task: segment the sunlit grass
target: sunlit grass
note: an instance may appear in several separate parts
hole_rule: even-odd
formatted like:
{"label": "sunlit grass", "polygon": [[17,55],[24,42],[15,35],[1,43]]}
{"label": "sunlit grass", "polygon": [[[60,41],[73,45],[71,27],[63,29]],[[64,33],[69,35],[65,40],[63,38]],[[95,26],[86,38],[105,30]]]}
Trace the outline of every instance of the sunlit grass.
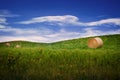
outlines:
{"label": "sunlit grass", "polygon": [[[46,44],[42,44],[27,42],[14,42],[10,43],[13,45],[10,47],[8,47],[4,46],[4,43],[1,43],[0,46],[0,80],[116,80],[120,79],[120,44],[119,39],[120,41],[120,36],[118,35],[115,35],[111,36],[104,36],[100,38],[102,38],[104,42],[104,46],[102,48],[94,49],[90,49],[88,48],[86,43],[88,38],[82,39],[78,39],[60,42],[56,43]],[[22,46],[19,48],[15,48],[14,46],[18,44]]]}

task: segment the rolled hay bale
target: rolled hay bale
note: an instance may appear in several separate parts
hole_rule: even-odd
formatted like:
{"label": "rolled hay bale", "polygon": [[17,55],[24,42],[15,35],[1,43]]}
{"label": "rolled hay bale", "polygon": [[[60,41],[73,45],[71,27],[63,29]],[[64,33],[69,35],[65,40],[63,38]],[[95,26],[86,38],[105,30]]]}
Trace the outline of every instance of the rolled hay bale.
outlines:
{"label": "rolled hay bale", "polygon": [[20,48],[21,46],[20,45],[16,45],[16,48]]}
{"label": "rolled hay bale", "polygon": [[5,44],[8,48],[10,45],[10,43],[5,43]]}
{"label": "rolled hay bale", "polygon": [[87,43],[89,48],[99,48],[103,46],[103,40],[101,38],[97,37],[93,38],[91,38],[87,41],[89,42]]}

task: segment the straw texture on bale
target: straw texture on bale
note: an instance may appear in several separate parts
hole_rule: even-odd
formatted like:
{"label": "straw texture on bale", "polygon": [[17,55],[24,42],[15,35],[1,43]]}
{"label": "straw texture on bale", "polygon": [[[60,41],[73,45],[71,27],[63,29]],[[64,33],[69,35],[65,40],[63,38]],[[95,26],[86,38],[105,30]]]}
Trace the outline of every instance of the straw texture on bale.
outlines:
{"label": "straw texture on bale", "polygon": [[103,40],[101,38],[97,37],[95,38],[90,38],[88,41],[88,47],[91,48],[99,48],[103,46]]}
{"label": "straw texture on bale", "polygon": [[16,48],[20,48],[21,46],[20,45],[16,45]]}
{"label": "straw texture on bale", "polygon": [[9,47],[10,45],[10,43],[5,43],[5,45]]}

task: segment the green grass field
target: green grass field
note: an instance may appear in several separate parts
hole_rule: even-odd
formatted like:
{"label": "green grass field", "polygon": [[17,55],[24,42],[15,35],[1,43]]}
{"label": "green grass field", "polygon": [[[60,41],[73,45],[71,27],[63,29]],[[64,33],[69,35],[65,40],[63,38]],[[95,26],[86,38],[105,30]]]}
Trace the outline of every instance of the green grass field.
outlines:
{"label": "green grass field", "polygon": [[[69,40],[53,43],[47,43],[49,44],[42,43],[38,43],[23,41],[15,41],[11,42],[10,41],[11,45],[10,47],[5,46],[5,43],[0,43],[0,80],[120,80],[120,35],[110,35],[108,36],[100,36],[100,38],[102,38],[104,42],[104,44],[102,48],[95,49],[91,49],[87,47],[87,40],[90,38],[85,38]],[[16,46],[17,44],[21,45],[21,48],[15,48],[15,44]]]}

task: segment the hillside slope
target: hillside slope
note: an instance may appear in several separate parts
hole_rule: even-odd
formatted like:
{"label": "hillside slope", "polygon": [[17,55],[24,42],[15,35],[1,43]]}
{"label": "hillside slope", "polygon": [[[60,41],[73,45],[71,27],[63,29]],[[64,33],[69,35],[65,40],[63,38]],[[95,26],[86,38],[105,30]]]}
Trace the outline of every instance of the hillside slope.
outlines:
{"label": "hillside slope", "polygon": [[[59,48],[58,49],[60,48],[61,50],[61,48],[70,49],[88,49],[87,44],[88,39],[92,38],[93,37],[89,37],[87,38],[81,38],[77,39],[69,40],[58,42],[52,44],[55,49]],[[104,44],[102,48],[100,49],[118,49],[119,48],[120,50],[120,35],[107,35],[105,36],[97,36],[99,37],[103,40]]]}
{"label": "hillside slope", "polygon": [[[5,46],[5,43],[0,43],[0,80],[119,80],[120,78],[120,35],[110,35],[108,36],[99,36],[103,39],[104,43],[104,46],[101,48],[95,49],[91,49],[87,47],[87,40],[90,38],[83,38],[70,40],[53,43],[46,44],[44,43],[38,43],[22,41],[16,41],[8,42],[11,44],[10,47]],[[19,48],[14,47],[19,44],[20,45],[22,46]]]}
{"label": "hillside slope", "polygon": [[[89,38],[92,38],[90,37],[86,38],[82,38],[69,40],[63,41],[52,43],[39,43],[24,41],[13,41],[9,42],[11,45],[11,47],[15,47],[16,44],[17,46],[17,44],[24,48],[25,47],[29,47],[27,48],[32,47],[32,48],[37,47],[45,48],[54,49],[89,49],[87,46],[87,42]],[[100,39],[101,37],[104,43],[103,47],[100,49],[120,49],[120,40],[119,42],[120,38],[120,35],[107,35],[105,36],[100,36],[99,35]],[[6,47],[5,44],[6,42],[2,43],[0,43],[0,47]]]}

